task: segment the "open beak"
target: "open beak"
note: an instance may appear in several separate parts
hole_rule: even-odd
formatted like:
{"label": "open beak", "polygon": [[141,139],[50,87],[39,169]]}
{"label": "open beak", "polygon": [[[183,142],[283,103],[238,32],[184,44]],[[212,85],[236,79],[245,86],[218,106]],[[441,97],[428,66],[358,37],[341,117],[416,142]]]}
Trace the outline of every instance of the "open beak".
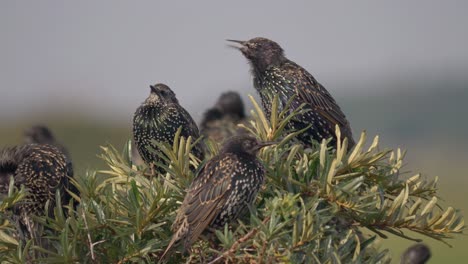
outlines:
{"label": "open beak", "polygon": [[245,41],[235,40],[230,39],[226,39],[226,41],[238,43],[242,45],[244,45]]}
{"label": "open beak", "polygon": [[245,45],[246,41],[235,40],[227,39],[226,41],[232,42],[240,44],[240,46],[234,45],[228,45],[229,47],[237,49],[243,51],[247,49],[247,47]]}

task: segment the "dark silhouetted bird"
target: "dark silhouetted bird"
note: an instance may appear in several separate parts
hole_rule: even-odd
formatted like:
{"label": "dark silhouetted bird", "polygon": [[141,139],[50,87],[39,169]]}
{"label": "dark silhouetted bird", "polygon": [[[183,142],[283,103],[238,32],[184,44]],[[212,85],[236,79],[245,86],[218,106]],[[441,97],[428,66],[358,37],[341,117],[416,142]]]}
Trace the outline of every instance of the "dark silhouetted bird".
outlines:
{"label": "dark silhouetted bird", "polygon": [[24,135],[24,139],[28,144],[31,143],[47,144],[54,143],[56,142],[55,138],[53,134],[50,130],[50,129],[43,125],[35,125],[25,130]]}
{"label": "dark silhouetted bird", "polygon": [[202,135],[220,144],[225,140],[237,134],[245,132],[240,128],[237,125],[242,123],[247,125],[243,102],[240,96],[237,92],[229,91],[221,94],[215,106],[206,111],[203,117],[200,127]]}
{"label": "dark silhouetted bird", "polygon": [[60,149],[67,157],[71,161],[70,156],[68,151],[62,144],[57,141],[54,135],[51,130],[47,127],[43,125],[35,125],[25,130],[24,135],[24,142],[27,144],[35,143],[40,144],[46,144],[53,145]]}
{"label": "dark silhouetted bird", "polygon": [[[182,128],[181,135],[186,138],[190,136],[195,140],[199,138],[199,131],[197,126],[190,115],[179,103],[174,92],[165,84],[150,85],[151,91],[149,96],[139,108],[135,111],[133,122],[133,133],[135,144],[139,153],[146,164],[153,168],[155,162],[160,162],[162,161],[156,152],[159,148],[153,141],[167,143],[172,146],[176,132],[180,127]],[[197,158],[202,159],[204,154],[202,145],[198,144],[191,151]]]}
{"label": "dark silhouetted bird", "polygon": [[236,92],[232,91],[228,91],[228,92],[223,93],[219,98],[215,106],[218,109],[226,116],[230,116],[235,119],[241,119],[245,118],[245,114],[244,105],[241,96]]}
{"label": "dark silhouetted bird", "polygon": [[218,229],[239,217],[255,199],[258,192],[264,180],[264,167],[255,155],[262,147],[273,144],[269,142],[260,142],[248,135],[240,135],[229,139],[223,146],[219,154],[208,161],[188,189],[182,205],[179,210],[172,228],[175,233],[161,259],[171,250],[175,243],[181,241],[185,252],[208,227]]}
{"label": "dark silhouetted bird", "polygon": [[44,214],[46,202],[49,201],[49,213],[53,212],[52,208],[55,206],[56,190],[60,192],[63,205],[69,195],[66,191],[70,186],[68,177],[69,173],[65,155],[56,147],[52,145],[42,144],[28,144],[4,149],[0,151],[0,191],[3,195],[8,193],[10,178],[14,177],[14,185],[19,188],[22,184],[27,189],[28,194],[25,200],[15,205],[13,212],[20,231],[20,237],[24,239],[36,237],[37,227],[31,216]]}
{"label": "dark silhouetted bird", "polygon": [[400,264],[423,264],[427,262],[430,258],[431,256],[431,252],[429,248],[429,247],[424,244],[415,244],[407,249],[402,255]]}
{"label": "dark silhouetted bird", "polygon": [[288,100],[295,96],[290,108],[295,109],[305,103],[305,109],[310,110],[306,113],[299,115],[288,123],[288,129],[295,131],[303,129],[310,125],[312,126],[298,137],[304,144],[310,146],[310,138],[320,142],[324,139],[333,138],[331,145],[336,146],[335,125],[339,125],[342,136],[348,138],[348,149],[355,145],[350,126],[344,114],[338,105],[326,89],[308,72],[302,67],[286,58],[282,48],[275,42],[265,38],[254,38],[247,41],[228,40],[240,44],[238,48],[249,61],[251,65],[254,85],[261,98],[264,110],[269,117],[270,115],[273,98],[277,94],[280,100],[279,112]]}

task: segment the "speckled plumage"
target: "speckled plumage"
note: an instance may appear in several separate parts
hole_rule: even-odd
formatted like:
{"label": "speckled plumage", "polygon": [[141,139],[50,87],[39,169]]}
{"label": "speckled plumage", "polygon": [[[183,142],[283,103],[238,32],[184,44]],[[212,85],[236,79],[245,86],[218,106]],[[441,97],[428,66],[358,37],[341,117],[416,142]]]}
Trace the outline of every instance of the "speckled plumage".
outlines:
{"label": "speckled plumage", "polygon": [[38,144],[47,144],[56,146],[61,151],[66,155],[67,159],[71,161],[70,155],[68,151],[61,143],[57,141],[54,135],[51,130],[47,127],[43,125],[34,125],[24,131],[24,142],[27,144],[35,143]]}
{"label": "speckled plumage", "polygon": [[[24,135],[24,142],[27,144],[33,144],[31,143],[46,145],[52,145],[56,147],[65,155],[68,168],[67,167],[68,177],[72,178],[74,174],[72,161],[71,156],[67,148],[62,144],[58,141],[52,132],[47,126],[43,125],[35,125],[25,130]],[[79,195],[79,190],[72,184],[70,184],[70,191],[75,194]],[[62,196],[64,204],[68,204],[69,200],[71,197],[69,194],[64,197]],[[74,204],[75,206],[79,203],[75,200]]]}
{"label": "speckled plumage", "polygon": [[229,91],[221,94],[215,106],[206,111],[200,124],[201,134],[217,143],[222,144],[227,139],[237,134],[246,132],[244,130],[238,127],[238,124],[247,124],[247,120],[245,114],[244,105],[240,96],[237,92]]}
{"label": "speckled plumage", "polygon": [[166,250],[162,257],[177,243],[182,240],[184,249],[187,251],[207,227],[218,229],[238,218],[240,214],[247,209],[247,205],[253,202],[264,180],[264,170],[263,166],[257,158],[255,153],[261,148],[271,143],[261,143],[251,136],[245,135],[240,135],[232,138],[225,143],[219,154],[206,163],[204,167],[188,189],[182,205],[179,210],[175,221],[172,228],[175,233]]}
{"label": "speckled plumage", "polygon": [[[157,146],[153,141],[168,143],[172,146],[177,130],[182,127],[181,136],[187,138],[190,136],[195,140],[199,138],[199,131],[197,126],[187,111],[179,104],[173,91],[167,86],[163,84],[158,84],[150,86],[151,92],[149,96],[139,108],[135,111],[133,122],[133,133],[135,144],[139,153],[146,164],[150,165],[155,163],[161,161],[159,155],[153,150],[158,150]],[[192,153],[200,159],[203,159],[203,149],[200,143],[193,148]]]}
{"label": "speckled plumage", "polygon": [[288,129],[296,131],[305,128],[310,125],[313,125],[298,137],[304,144],[310,146],[311,138],[320,142],[324,139],[333,138],[331,145],[336,146],[335,124],[340,126],[342,137],[348,137],[348,149],[355,145],[353,138],[351,128],[344,114],[336,102],[329,93],[312,75],[299,65],[288,59],[284,56],[283,49],[276,43],[270,40],[263,38],[255,38],[248,41],[234,41],[241,45],[239,48],[245,57],[249,60],[252,70],[254,85],[261,98],[263,107],[268,116],[270,115],[272,102],[275,95],[278,94],[280,101],[279,112],[288,100],[293,96],[295,96],[290,108],[295,109],[305,103],[305,109],[311,110],[301,115],[298,115],[295,119],[288,123]]}
{"label": "speckled plumage", "polygon": [[[55,206],[55,199],[56,191],[59,190],[61,194],[63,204],[69,200],[69,195],[66,191],[70,186],[68,177],[69,173],[65,155],[55,146],[44,144],[25,144],[27,145],[18,146],[4,149],[0,151],[0,192],[4,194],[8,193],[8,188],[11,177],[13,177],[15,186],[19,188],[23,184],[29,193],[26,199],[15,206],[13,211],[19,222],[20,229],[26,228],[27,233],[31,234],[34,230],[30,227],[32,226],[31,215],[44,215],[45,205],[48,200],[51,209]],[[48,211],[53,213],[53,210]],[[19,230],[24,232],[26,230]]]}

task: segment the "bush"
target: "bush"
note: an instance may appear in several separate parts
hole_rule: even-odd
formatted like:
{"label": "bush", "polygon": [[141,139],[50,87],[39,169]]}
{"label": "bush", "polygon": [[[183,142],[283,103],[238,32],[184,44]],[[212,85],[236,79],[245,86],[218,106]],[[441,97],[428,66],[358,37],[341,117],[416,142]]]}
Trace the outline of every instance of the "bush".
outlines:
{"label": "bush", "polygon": [[[379,150],[377,136],[366,149],[366,133],[362,133],[356,146],[348,154],[346,139],[331,148],[325,141],[306,149],[294,139],[300,131],[284,131],[286,122],[304,111],[300,109],[290,113],[288,107],[268,119],[252,97],[253,106],[251,126],[244,128],[261,139],[279,141],[277,145],[263,149],[259,155],[267,171],[267,180],[249,214],[235,223],[201,239],[193,247],[190,255],[185,256],[178,252],[172,255],[172,262],[235,263],[388,263],[390,259],[387,249],[381,250],[376,244],[377,238],[392,235],[414,240],[402,231],[411,230],[444,242],[464,229],[464,220],[453,207],[442,208],[437,197],[436,179],[426,180],[419,174],[410,177],[401,171],[404,155],[403,151]],[[16,190],[11,183],[9,192],[0,204],[0,262],[25,262],[37,258],[37,262],[54,263],[111,263],[156,262],[172,237],[170,228],[185,192],[195,174],[190,168],[199,168],[204,164],[189,153],[193,144],[191,138],[185,139],[177,135],[173,146],[160,145],[163,150],[161,154],[171,164],[164,175],[148,176],[149,168],[133,166],[131,160],[131,143],[126,144],[121,153],[111,146],[102,147],[101,157],[110,168],[104,171],[90,172],[72,181],[81,194],[72,196],[80,204],[74,209],[71,203],[65,207],[55,206],[55,218],[43,216],[34,219],[44,226],[44,236],[48,241],[46,246],[29,241],[17,241],[10,208],[27,194],[25,190]],[[207,141],[209,156],[216,155],[217,145]],[[278,102],[276,98],[272,113],[276,113]],[[341,138],[338,128],[336,137]]]}

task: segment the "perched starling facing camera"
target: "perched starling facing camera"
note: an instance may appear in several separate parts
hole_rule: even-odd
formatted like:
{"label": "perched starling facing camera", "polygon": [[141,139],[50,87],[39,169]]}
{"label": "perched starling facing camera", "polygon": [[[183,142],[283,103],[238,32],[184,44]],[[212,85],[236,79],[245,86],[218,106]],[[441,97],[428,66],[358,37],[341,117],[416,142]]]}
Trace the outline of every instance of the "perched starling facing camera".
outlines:
{"label": "perched starling facing camera", "polygon": [[288,123],[288,129],[295,131],[303,129],[310,125],[309,129],[297,137],[305,144],[309,146],[311,138],[319,142],[324,139],[333,138],[331,142],[332,146],[336,145],[335,125],[339,125],[342,136],[348,138],[348,149],[355,145],[352,135],[351,128],[344,114],[338,105],[326,89],[308,72],[302,67],[286,58],[282,48],[275,42],[265,38],[258,37],[247,41],[227,40],[241,45],[238,48],[250,62],[252,70],[254,86],[259,93],[261,98],[264,110],[270,117],[273,98],[277,93],[280,100],[279,112],[292,96],[295,96],[290,108],[295,109],[305,103],[305,109],[311,110],[299,116],[292,120]]}
{"label": "perched starling facing camera", "polygon": [[264,180],[264,168],[255,155],[261,148],[273,144],[269,142],[260,142],[248,135],[241,135],[232,138],[225,143],[219,154],[208,161],[188,189],[182,205],[179,210],[173,226],[174,235],[161,259],[171,250],[175,243],[182,241],[184,250],[188,250],[201,234],[209,227],[217,229],[222,228],[226,224],[238,218],[246,209],[248,204],[253,202]]}
{"label": "perched starling facing camera", "polygon": [[423,264],[427,262],[430,258],[431,256],[431,252],[429,248],[429,247],[424,244],[415,244],[407,249],[403,254],[401,258],[401,264]]}
{"label": "perched starling facing camera", "polygon": [[236,125],[241,123],[245,123],[246,119],[243,102],[240,96],[237,92],[230,91],[222,94],[219,98],[215,106],[207,110],[204,115],[201,124],[201,133],[208,138],[212,139],[213,141],[221,143],[225,140],[243,131]]}
{"label": "perched starling facing camera", "polygon": [[28,144],[26,145],[13,147],[4,149],[0,151],[0,192],[4,194],[8,193],[10,178],[13,177],[15,186],[19,188],[23,184],[29,193],[25,201],[21,202],[14,207],[14,214],[17,218],[21,233],[27,233],[30,237],[34,232],[34,224],[30,215],[43,215],[46,203],[49,200],[49,213],[54,211],[52,209],[55,205],[56,191],[60,190],[63,205],[69,195],[66,191],[69,187],[69,172],[65,155],[55,146],[44,144]]}
{"label": "perched starling facing camera", "polygon": [[[133,133],[135,144],[142,158],[149,167],[153,167],[155,162],[161,161],[157,154],[152,150],[158,150],[158,146],[152,142],[154,141],[167,143],[172,146],[177,129],[182,126],[181,136],[187,138],[190,136],[195,140],[199,138],[199,131],[197,126],[190,115],[179,103],[174,92],[165,84],[150,85],[151,91],[149,96],[139,108],[135,111],[133,122]],[[197,144],[192,150],[193,153],[197,158],[202,159],[204,154],[201,144]]]}

